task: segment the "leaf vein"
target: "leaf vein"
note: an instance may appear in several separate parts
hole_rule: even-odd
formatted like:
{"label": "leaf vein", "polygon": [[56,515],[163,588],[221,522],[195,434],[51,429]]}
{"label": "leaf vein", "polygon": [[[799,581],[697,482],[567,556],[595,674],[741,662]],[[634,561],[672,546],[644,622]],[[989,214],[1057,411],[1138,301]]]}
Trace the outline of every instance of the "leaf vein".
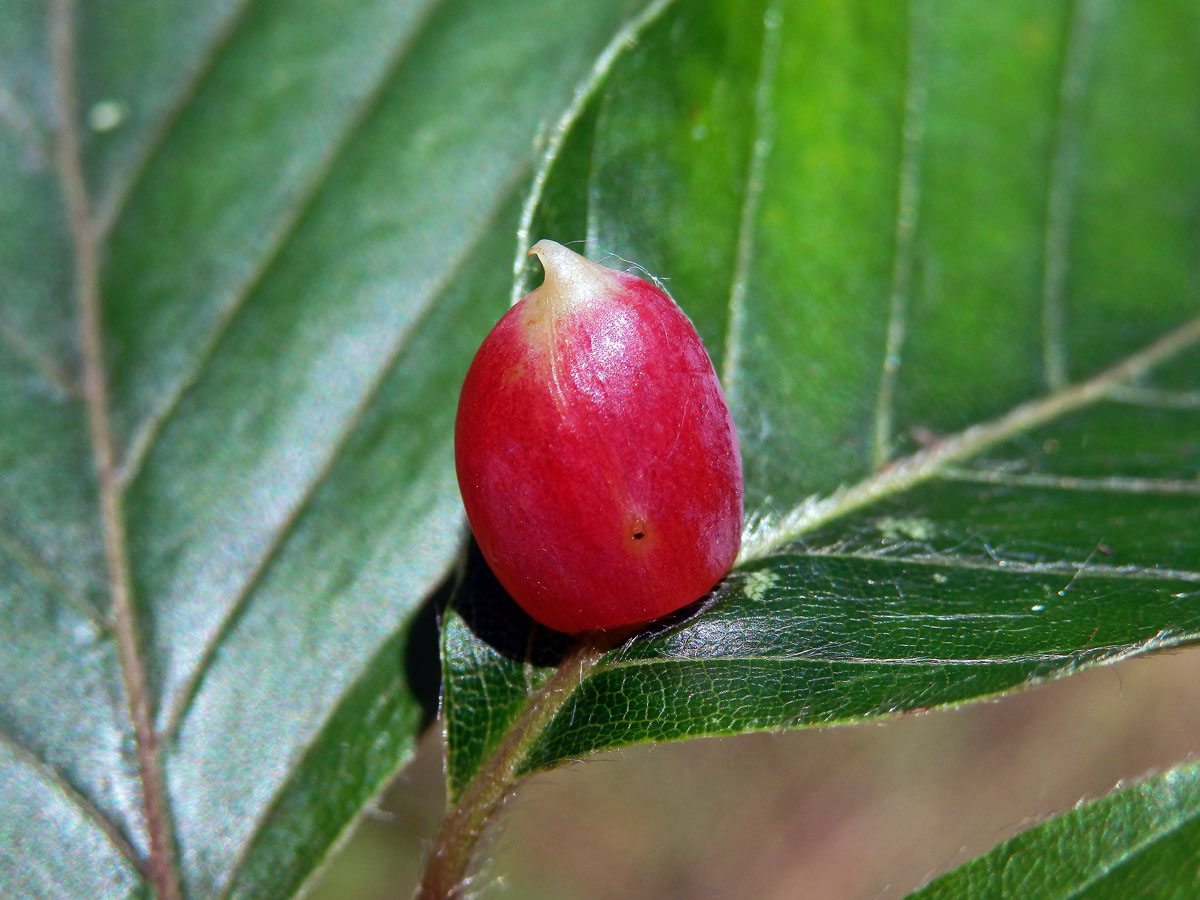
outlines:
{"label": "leaf vein", "polygon": [[901,154],[899,165],[892,277],[889,301],[889,318],[875,414],[873,462],[876,469],[883,466],[890,456],[894,411],[894,398],[907,326],[908,307],[915,253],[915,235],[918,224],[927,97],[925,62],[926,34],[924,0],[909,0],[908,57],[905,88]]}
{"label": "leaf vein", "polygon": [[1200,818],[1200,811],[1194,810],[1174,821],[1156,833],[1147,836],[1126,849],[1113,858],[1086,870],[1084,879],[1069,888],[1062,896],[1062,900],[1074,900],[1085,895],[1088,889],[1107,878],[1119,869],[1129,864],[1161,842],[1173,836],[1175,832]]}
{"label": "leaf vein", "polygon": [[437,306],[437,301],[453,283],[453,274],[495,224],[507,201],[528,176],[528,166],[521,166],[498,196],[492,208],[466,240],[457,256],[449,260],[440,282],[431,289],[424,302],[407,325],[398,332],[387,355],[311,480],[274,533],[273,538],[250,573],[246,582],[233,599],[212,637],[205,646],[174,703],[163,731],[164,739],[171,740],[182,724],[216,652],[228,636],[273,562],[278,556],[348,446],[355,432],[401,358],[410,341]]}
{"label": "leaf vein", "polygon": [[[381,653],[388,657],[388,662],[394,666],[394,652],[390,650],[392,635],[386,635],[373,650],[370,661],[329,706],[325,714],[312,730],[311,737],[295,750],[295,758],[302,762],[318,743],[341,709],[346,699],[354,694],[362,682],[370,678],[371,669]],[[238,877],[271,819],[285,798],[286,790],[293,782],[293,772],[289,772],[289,777],[282,783],[257,816],[252,829],[228,868],[226,885],[219,896],[219,900],[227,900],[238,885]],[[352,833],[354,826],[372,804],[369,800],[342,828],[332,844],[333,849],[348,835]],[[305,896],[306,886],[319,876],[320,866],[315,866],[304,883],[297,892],[295,896]],[[383,780],[383,790],[406,761],[402,758],[398,760],[392,775]],[[397,626],[406,628],[411,620]]]}
{"label": "leaf vein", "polygon": [[810,498],[780,519],[765,519],[753,524],[744,536],[738,562],[746,562],[764,557],[813,528],[930,479],[951,464],[965,460],[1002,441],[1103,399],[1116,387],[1171,358],[1200,341],[1200,316],[1188,321],[1118,363],[1089,379],[1019,405],[996,419],[971,426],[884,468],[851,486],[842,488],[825,498]]}
{"label": "leaf vein", "polygon": [[1200,479],[1173,479],[1114,476],[1099,478],[1041,473],[1018,473],[999,470],[985,470],[958,468],[949,468],[941,473],[939,477],[946,480],[1016,487],[1046,488],[1065,491],[1157,495],[1200,495]]}
{"label": "leaf vein", "polygon": [[44,760],[28,747],[5,726],[0,723],[0,740],[20,763],[34,772],[40,781],[49,786],[68,803],[76,808],[85,818],[99,829],[113,846],[132,866],[141,876],[146,877],[147,873],[143,862],[127,837],[118,825],[97,807],[57,768]]}
{"label": "leaf vein", "polygon": [[52,160],[52,153],[45,140],[36,127],[32,116],[28,115],[16,98],[4,83],[0,81],[0,123],[4,124],[18,139],[29,162],[41,168],[49,168]]}
{"label": "leaf vein", "polygon": [[620,659],[598,665],[596,674],[623,669],[668,670],[681,664],[695,663],[706,667],[742,663],[762,663],[774,666],[847,665],[859,667],[884,666],[909,667],[931,666],[955,668],[1035,663],[1114,661],[1149,651],[1173,647],[1197,639],[1195,634],[1157,635],[1146,641],[1085,647],[1072,651],[1053,651],[985,657],[910,656],[906,657],[877,657],[832,653],[828,647],[770,655],[761,653],[732,653],[720,656],[690,656],[683,654],[646,659]]}
{"label": "leaf vein", "polygon": [[742,352],[745,341],[745,304],[746,286],[756,247],[755,222],[765,182],[766,167],[775,130],[775,120],[772,106],[776,76],[782,46],[783,10],[780,0],[771,0],[765,11],[758,73],[754,93],[754,128],[744,196],[737,229],[736,254],[728,303],[729,322],[727,327],[721,378],[730,408],[736,416],[740,400],[738,377],[742,364]]}
{"label": "leaf vein", "polygon": [[509,306],[515,305],[529,289],[525,276],[534,218],[545,191],[554,162],[560,153],[572,128],[603,84],[606,76],[622,52],[632,45],[640,33],[674,4],[675,0],[653,0],[619,29],[597,58],[588,74],[576,89],[572,99],[546,138],[546,149],[542,154],[528,195],[522,210],[517,232],[517,249],[513,267],[513,285]]}
{"label": "leaf vein", "polygon": [[190,77],[185,81],[177,95],[162,113],[157,124],[123,172],[116,177],[112,187],[97,205],[96,222],[97,235],[101,239],[107,238],[120,218],[127,202],[137,184],[149,169],[151,163],[163,146],[183,112],[213,69],[216,61],[231,41],[255,0],[240,0],[216,29],[214,36]]}
{"label": "leaf vein", "polygon": [[[215,325],[199,350],[195,361],[165,393],[163,401],[136,428],[119,475],[122,485],[126,487],[135,481],[158,438],[177,411],[182,400],[197,382],[228,331],[280,259],[289,239],[294,235],[319,196],[321,187],[362,124],[378,106],[382,93],[422,33],[421,27],[415,29],[409,40],[399,43],[383,68],[378,81],[346,119],[344,127],[329,146],[283,216],[265,246],[257,264],[246,275],[241,284],[235,286],[222,308]],[[425,25],[438,5],[434,2],[426,13]]]}
{"label": "leaf vein", "polygon": [[973,559],[960,556],[947,556],[938,554],[894,555],[861,552],[817,551],[812,555],[823,558],[862,560],[954,569],[983,570],[1022,575],[1067,574],[1079,579],[1092,578],[1125,578],[1138,580],[1200,582],[1200,572],[1174,569],[1147,568],[1135,565],[1123,566],[1097,565],[1091,562],[1065,561],[1049,563],[1002,559]]}
{"label": "leaf vein", "polygon": [[1200,410],[1200,391],[1186,391],[1158,389],[1131,385],[1114,390],[1109,399],[1114,402],[1149,408],[1192,410]]}
{"label": "leaf vein", "polygon": [[111,626],[95,607],[65,582],[58,574],[53,566],[42,557],[38,550],[22,537],[21,532],[0,510],[0,548],[4,549],[16,563],[43,585],[65,599],[72,608],[99,629],[106,630]]}
{"label": "leaf vein", "polygon": [[1075,178],[1079,162],[1082,107],[1087,90],[1098,27],[1099,0],[1076,0],[1071,11],[1055,116],[1047,190],[1042,293],[1043,343],[1043,376],[1047,387],[1052,390],[1062,388],[1068,381],[1068,363],[1065,346],[1066,317],[1065,304],[1065,286],[1069,263],[1069,244],[1073,213]]}
{"label": "leaf vein", "polygon": [[6,322],[0,319],[0,340],[21,360],[49,386],[62,395],[70,397],[79,397],[79,388],[53,358],[37,349],[30,340]]}

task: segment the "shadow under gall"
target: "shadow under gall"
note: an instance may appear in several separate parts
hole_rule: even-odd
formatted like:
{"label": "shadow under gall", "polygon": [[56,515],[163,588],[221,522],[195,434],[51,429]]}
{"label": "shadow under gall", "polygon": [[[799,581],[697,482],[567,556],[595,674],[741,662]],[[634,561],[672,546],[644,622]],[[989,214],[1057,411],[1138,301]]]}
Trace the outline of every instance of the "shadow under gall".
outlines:
{"label": "shadow under gall", "polygon": [[420,704],[422,713],[420,727],[422,733],[435,721],[438,712],[442,687],[439,632],[439,622],[450,601],[457,583],[457,573],[452,571],[425,600],[419,609],[410,629],[403,660],[405,676],[410,689]]}
{"label": "shadow under gall", "polygon": [[554,631],[539,624],[520,608],[491,572],[474,539],[468,532],[465,564],[451,572],[423,602],[411,626],[404,656],[405,677],[422,710],[421,732],[436,720],[439,709],[442,687],[440,624],[447,609],[453,607],[476,636],[502,655],[517,661],[529,661],[538,666],[556,666],[575,644],[573,636]]}
{"label": "shadow under gall", "polygon": [[481,553],[472,536],[468,544],[465,568],[461,585],[451,604],[476,636],[506,658],[539,666],[555,666],[568,654],[575,642],[573,636],[552,630],[536,622],[512,598],[496,578]]}
{"label": "shadow under gall", "polygon": [[[573,648],[579,637],[552,630],[536,622],[513,599],[495,577],[472,537],[469,542],[465,572],[461,588],[452,600],[452,605],[475,635],[507,658],[540,666],[557,666]],[[629,641],[653,638],[685,625],[712,605],[721,582],[701,598],[667,615],[648,623],[611,630],[605,633],[604,642],[614,648]]]}
{"label": "shadow under gall", "polygon": [[[441,671],[439,625],[447,608],[453,608],[476,637],[506,658],[543,667],[558,666],[575,646],[578,636],[558,632],[538,623],[521,608],[495,577],[472,536],[468,536],[465,562],[463,568],[451,573],[424,602],[411,629],[405,660],[406,676],[422,707],[422,731],[437,717],[441,691]],[[722,585],[722,581],[703,597],[653,622],[607,632],[606,640],[613,648],[633,640],[652,639],[685,626],[717,601],[715,593]]]}

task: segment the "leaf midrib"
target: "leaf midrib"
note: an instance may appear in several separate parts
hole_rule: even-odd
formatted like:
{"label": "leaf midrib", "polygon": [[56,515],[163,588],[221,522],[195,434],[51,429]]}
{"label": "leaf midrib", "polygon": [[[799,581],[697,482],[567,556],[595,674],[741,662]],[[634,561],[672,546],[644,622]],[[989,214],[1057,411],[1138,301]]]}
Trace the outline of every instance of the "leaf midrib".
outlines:
{"label": "leaf midrib", "polygon": [[173,828],[164,788],[161,765],[151,714],[147,672],[139,643],[139,631],[134,610],[123,510],[112,434],[102,332],[98,235],[83,171],[77,77],[75,72],[76,28],[74,0],[51,0],[48,11],[55,113],[57,117],[54,151],[56,171],[62,190],[74,269],[78,340],[82,364],[82,382],[89,439],[97,481],[99,523],[102,534],[112,614],[123,685],[135,741],[143,817],[149,840],[149,854],[143,866],[159,900],[178,900],[182,895],[173,852]]}

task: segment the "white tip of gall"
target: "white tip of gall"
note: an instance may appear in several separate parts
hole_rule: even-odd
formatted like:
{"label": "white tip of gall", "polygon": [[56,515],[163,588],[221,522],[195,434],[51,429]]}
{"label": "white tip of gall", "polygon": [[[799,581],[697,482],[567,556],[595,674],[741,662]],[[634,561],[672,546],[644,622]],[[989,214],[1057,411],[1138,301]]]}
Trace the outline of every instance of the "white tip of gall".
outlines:
{"label": "white tip of gall", "polygon": [[529,255],[538,257],[545,272],[544,283],[533,293],[546,295],[556,307],[563,308],[586,304],[591,298],[612,293],[621,289],[616,277],[616,272],[589,260],[583,256],[554,241],[542,239],[529,250]]}

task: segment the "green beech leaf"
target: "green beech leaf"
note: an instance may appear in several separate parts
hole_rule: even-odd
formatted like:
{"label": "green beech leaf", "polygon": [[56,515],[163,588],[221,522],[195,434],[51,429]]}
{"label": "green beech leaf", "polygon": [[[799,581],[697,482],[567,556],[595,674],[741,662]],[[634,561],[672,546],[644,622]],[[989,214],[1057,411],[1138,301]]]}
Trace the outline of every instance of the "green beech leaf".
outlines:
{"label": "green beech leaf", "polygon": [[1135,896],[1184,900],[1200,892],[1200,866],[1195,849],[1200,842],[1200,765],[1192,762],[1059,816],[1002,843],[998,847],[910,895],[911,900],[932,900],[968,897],[986,900],[1019,896],[1031,900],[1058,898],[1125,898]]}
{"label": "green beech leaf", "polygon": [[[661,279],[696,324],[722,375],[742,440],[748,520],[739,564],[711,596],[610,651],[581,680],[543,731],[524,740],[519,770],[528,772],[632,742],[834,723],[971,700],[1200,638],[1200,289],[1194,256],[1200,187],[1200,84],[1194,76],[1200,8],[1183,1],[1149,5],[1102,2],[840,4],[725,2],[676,5],[649,26],[570,119],[548,152],[523,228],[527,239],[581,240],[592,259],[631,260]],[[456,796],[494,750],[565,648],[502,601],[477,556],[469,560],[443,639],[449,785]],[[516,298],[539,278],[534,267],[518,261]]]}
{"label": "green beech leaf", "polygon": [[455,395],[478,336],[505,306],[515,228],[536,160],[534,138],[557,120],[605,47],[645,4],[367,0],[363,2],[203,0],[168,10],[137,1],[3,3],[0,62],[0,884],[15,897],[144,897],[176,880],[190,897],[292,897],[347,826],[409,754],[423,716],[408,652],[418,605],[444,577],[463,535],[450,446]]}

